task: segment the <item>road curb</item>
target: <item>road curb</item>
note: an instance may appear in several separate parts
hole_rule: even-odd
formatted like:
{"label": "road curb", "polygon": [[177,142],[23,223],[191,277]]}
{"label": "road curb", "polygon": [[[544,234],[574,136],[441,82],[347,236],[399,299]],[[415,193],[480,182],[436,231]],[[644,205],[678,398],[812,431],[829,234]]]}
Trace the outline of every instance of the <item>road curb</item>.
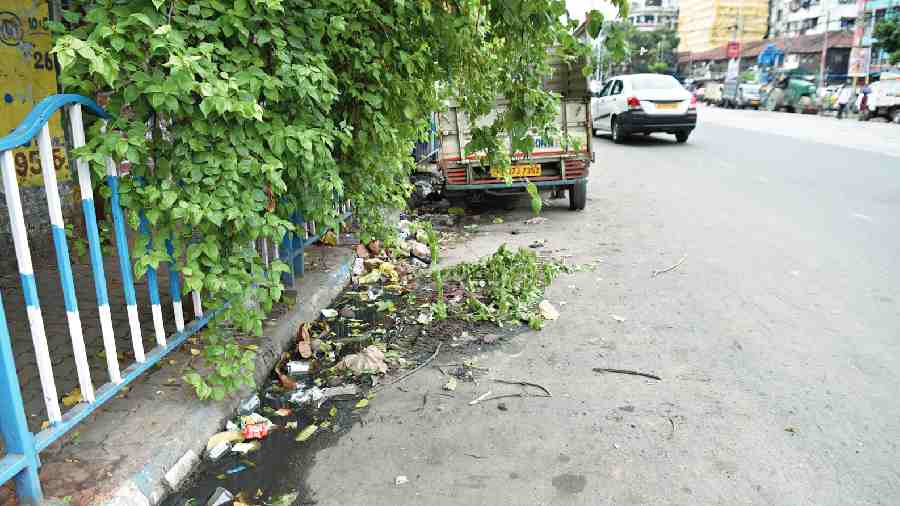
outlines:
{"label": "road curb", "polygon": [[[168,494],[178,489],[200,462],[208,438],[221,430],[226,420],[232,416],[242,398],[234,398],[218,403],[195,402],[178,415],[177,423],[170,424],[167,441],[152,442],[159,447],[142,462],[124,462],[123,467],[132,467],[118,483],[101,484],[91,499],[80,503],[98,506],[153,506],[160,503]],[[297,296],[295,305],[264,330],[265,337],[260,342],[256,362],[255,380],[257,385],[261,385],[285,349],[294,342],[299,322],[316,319],[322,309],[326,308],[350,281],[351,268],[355,255],[350,248],[312,247],[306,255],[324,263],[325,269],[308,273],[293,286]],[[145,402],[129,415],[130,420],[159,418],[158,414],[148,412],[161,410],[155,402]],[[141,434],[135,434],[132,438],[141,439]]]}

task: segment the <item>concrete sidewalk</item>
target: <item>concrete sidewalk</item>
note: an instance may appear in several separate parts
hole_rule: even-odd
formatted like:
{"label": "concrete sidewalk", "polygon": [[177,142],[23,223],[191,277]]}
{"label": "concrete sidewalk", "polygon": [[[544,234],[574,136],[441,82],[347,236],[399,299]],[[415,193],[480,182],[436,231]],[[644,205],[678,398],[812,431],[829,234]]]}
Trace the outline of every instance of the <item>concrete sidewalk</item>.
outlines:
{"label": "concrete sidewalk", "polygon": [[[192,338],[179,350],[169,355],[164,363],[144,375],[125,392],[99,410],[66,436],[41,454],[42,465],[40,473],[45,495],[49,499],[61,500],[71,505],[155,505],[188,475],[199,460],[208,437],[219,431],[241,400],[237,397],[218,403],[198,401],[190,386],[183,385],[180,378],[192,362],[191,347],[198,347],[196,338]],[[348,282],[354,254],[349,246],[330,247],[316,246],[306,250],[306,275],[295,284],[296,302],[292,307],[276,307],[265,324],[262,338],[242,337],[243,344],[257,344],[256,379],[258,385],[268,375],[283,350],[293,341],[299,322],[316,318]],[[0,506],[16,504],[11,486],[0,487]]]}

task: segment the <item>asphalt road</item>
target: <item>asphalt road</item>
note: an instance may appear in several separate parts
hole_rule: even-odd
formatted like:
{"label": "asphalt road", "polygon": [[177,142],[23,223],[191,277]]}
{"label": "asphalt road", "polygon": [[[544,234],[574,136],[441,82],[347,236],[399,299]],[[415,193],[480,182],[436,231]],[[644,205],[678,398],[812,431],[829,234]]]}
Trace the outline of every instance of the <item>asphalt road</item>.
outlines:
{"label": "asphalt road", "polygon": [[[540,332],[527,332],[503,347],[484,351],[477,360],[496,377],[540,382],[553,392],[553,398],[509,399],[507,412],[498,410],[495,403],[470,406],[467,402],[489,387],[461,384],[454,398],[435,396],[421,412],[423,392],[439,393],[445,378],[431,369],[407,379],[404,391],[389,389],[373,401],[365,423],[317,455],[305,481],[319,504],[628,505],[847,505],[896,504],[900,495],[900,315],[900,161],[891,140],[900,132],[898,125],[861,125],[869,132],[855,137],[845,132],[852,125],[831,119],[753,112],[702,110],[701,125],[686,145],[675,144],[672,136],[638,137],[625,146],[597,138],[586,212],[569,212],[561,199],[545,210],[546,225],[525,225],[527,206],[505,214],[505,224],[484,226],[470,243],[448,253],[450,262],[492,252],[501,241],[520,246],[546,238],[548,251],[577,263],[599,262],[596,270],[560,277],[547,294],[563,315]],[[591,371],[595,367],[636,369],[660,375],[663,381]],[[652,278],[652,271],[672,266],[686,256],[680,267]],[[803,125],[804,133],[785,135],[791,124]],[[409,476],[409,484],[394,485],[397,475]]]}

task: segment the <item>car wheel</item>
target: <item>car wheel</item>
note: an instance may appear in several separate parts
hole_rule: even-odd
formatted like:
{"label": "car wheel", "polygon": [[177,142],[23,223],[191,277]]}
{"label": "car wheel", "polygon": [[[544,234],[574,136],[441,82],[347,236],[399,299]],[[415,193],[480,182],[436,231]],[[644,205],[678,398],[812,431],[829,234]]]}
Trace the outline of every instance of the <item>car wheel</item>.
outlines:
{"label": "car wheel", "polygon": [[900,124],[900,108],[899,108],[892,110],[891,117],[892,121],[897,124]]}
{"label": "car wheel", "polygon": [[625,141],[625,135],[620,124],[614,116],[611,120],[611,138],[614,143],[621,144]]}
{"label": "car wheel", "polygon": [[569,209],[574,211],[577,210],[583,210],[586,205],[586,181],[582,180],[571,186],[568,191],[569,199]]}
{"label": "car wheel", "polygon": [[677,132],[675,133],[676,141],[679,143],[686,143],[689,137],[690,133],[690,132],[685,131],[683,132]]}

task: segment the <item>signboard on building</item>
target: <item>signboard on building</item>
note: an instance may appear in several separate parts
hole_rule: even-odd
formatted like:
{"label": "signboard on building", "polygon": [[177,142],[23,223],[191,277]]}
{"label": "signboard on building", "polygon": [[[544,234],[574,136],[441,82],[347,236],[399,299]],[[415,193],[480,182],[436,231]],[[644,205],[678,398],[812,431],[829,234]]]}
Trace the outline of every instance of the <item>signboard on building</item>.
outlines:
{"label": "signboard on building", "polygon": [[732,41],[727,44],[726,49],[726,57],[729,59],[734,59],[740,57],[741,47],[741,43],[736,41]]}
{"label": "signboard on building", "polygon": [[[0,135],[5,135],[18,126],[35,104],[47,96],[57,93],[57,77],[56,60],[50,52],[52,45],[51,35],[48,28],[49,14],[48,2],[44,0],[5,0],[0,12],[0,60],[3,64],[0,68]],[[21,186],[42,186],[41,170],[37,145],[34,140],[30,145],[14,150],[14,165]],[[53,147],[53,156],[58,179],[64,180],[70,177],[66,161],[65,140],[59,115],[54,115],[49,123]]]}
{"label": "signboard on building", "polygon": [[852,47],[850,55],[848,69],[848,76],[853,77],[865,77],[868,73],[868,69],[871,53],[871,48],[867,47]]}

